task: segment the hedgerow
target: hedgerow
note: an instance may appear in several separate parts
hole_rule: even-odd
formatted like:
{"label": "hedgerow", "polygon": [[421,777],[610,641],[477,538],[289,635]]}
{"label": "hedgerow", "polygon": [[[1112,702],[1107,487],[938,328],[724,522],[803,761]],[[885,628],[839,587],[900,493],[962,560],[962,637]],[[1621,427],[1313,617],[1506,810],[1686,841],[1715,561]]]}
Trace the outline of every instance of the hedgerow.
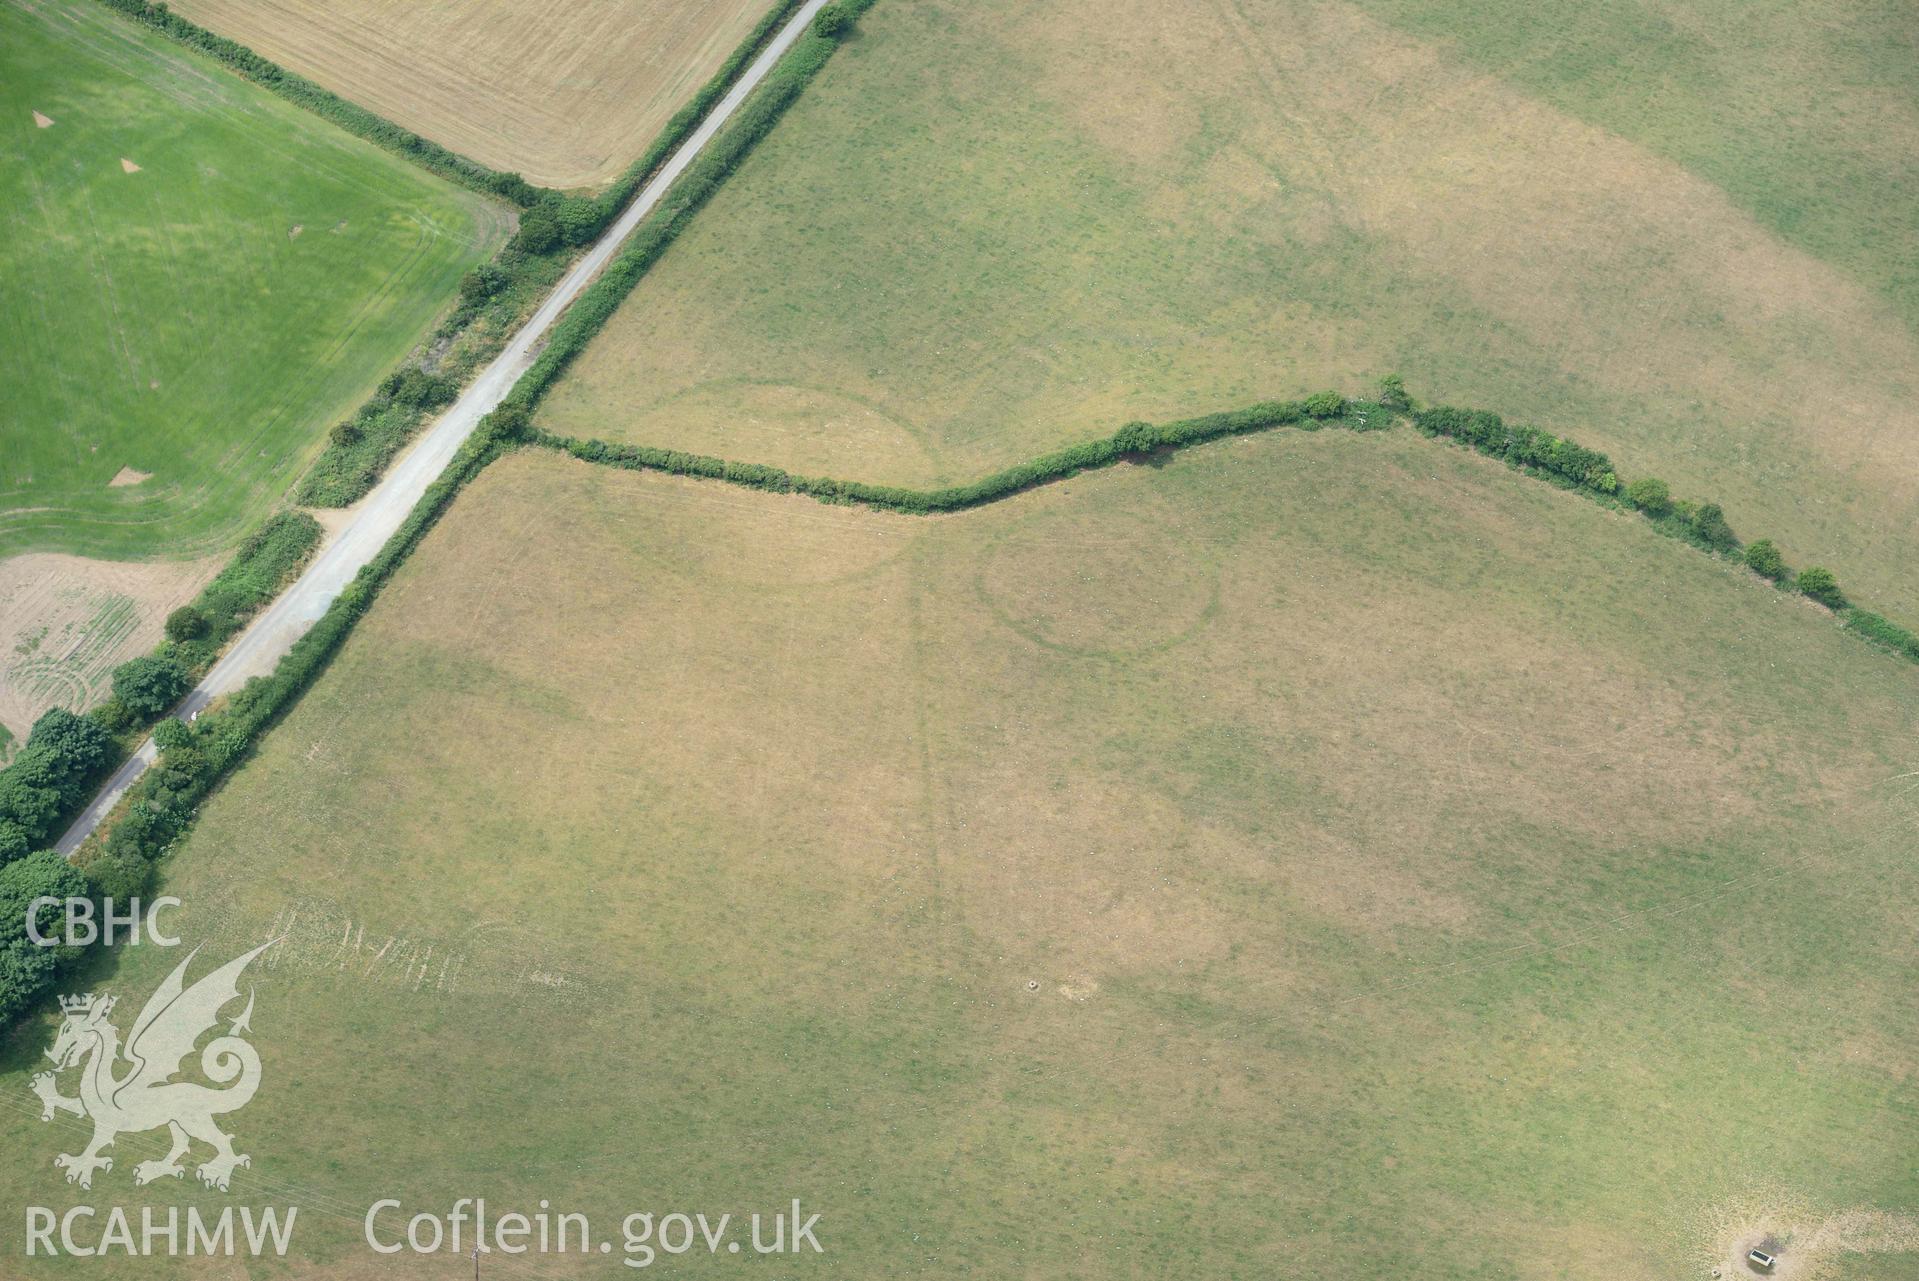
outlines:
{"label": "hedgerow", "polygon": [[[166,736],[158,762],[130,792],[123,814],[93,852],[88,865],[121,873],[136,859],[146,863],[161,855],[188,822],[200,798],[246,752],[257,736],[322,670],[382,584],[472,476],[528,432],[529,384],[524,380],[511,398],[487,417],[426,492],[404,524],[279,663],[271,676],[252,680],[218,708]],[[727,132],[708,156],[676,188],[666,221],[673,223],[703,200],[764,132],[828,55],[834,42],[805,36]],[[769,17],[648,156],[674,146],[697,121],[692,109],[711,105],[769,33],[798,4],[786,4]],[[419,380],[402,372],[381,388],[388,406],[429,399],[406,394]],[[481,278],[462,293],[477,300],[499,291],[499,281]],[[340,433],[350,446],[365,438],[362,433]],[[576,342],[588,336],[575,326]]]}
{"label": "hedgerow", "polygon": [[[772,128],[830,57],[839,42],[808,29],[766,77],[732,122],[684,172],[659,206],[635,232],[623,250],[554,327],[544,350],[513,390],[512,397],[531,408],[608,319],[677,236],[693,213],[700,209],[763,136]],[[873,0],[846,0],[857,13],[869,7]],[[632,194],[624,181],[618,189]],[[622,195],[615,207],[626,204]]]}
{"label": "hedgerow", "polygon": [[1891,650],[1915,662],[1919,662],[1919,637],[1907,629],[1877,614],[1857,607],[1845,610],[1845,627],[1868,640]]}
{"label": "hedgerow", "polygon": [[[462,281],[456,310],[426,344],[428,350],[451,352],[435,368],[462,377],[502,348],[509,334],[559,274],[559,264],[601,234],[696,128],[803,0],[783,0],[768,13],[699,92],[669,122],[647,151],[601,194],[590,196],[530,188],[518,230],[493,263],[481,264]],[[351,505],[371,490],[392,460],[428,418],[427,410],[378,393],[340,426],[297,490],[298,501],[311,506],[338,507]]]}
{"label": "hedgerow", "polygon": [[429,486],[404,523],[266,677],[255,677],[225,701],[187,725],[170,726],[157,761],[129,791],[125,810],[84,866],[97,887],[110,878],[136,877],[166,851],[191,820],[199,803],[223,775],[241,760],[261,733],[320,675],[383,584],[469,480],[514,442],[525,415],[511,408],[488,416],[459,450],[445,472]]}
{"label": "hedgerow", "polygon": [[[602,192],[592,195],[550,193],[543,201],[545,228],[533,231],[531,239],[544,240],[551,236],[551,245],[583,245],[595,239],[617,216],[688,138],[783,25],[806,1],[783,0],[773,6],[709,80],[669,121],[649,148]],[[868,0],[857,8],[861,12],[874,1]]]}
{"label": "hedgerow", "polygon": [[84,717],[55,707],[37,720],[24,747],[0,774],[0,865],[52,842],[88,800],[97,782],[133,748],[132,734],[167,713],[211,662],[223,644],[297,573],[317,543],[322,530],[309,514],[289,512],[274,516],[244,542],[228,565],[204,588],[192,604],[177,611],[168,619],[170,631],[192,631],[190,637],[171,636],[152,652],[124,663],[113,672],[114,695]]}
{"label": "hedgerow", "polygon": [[1347,401],[1335,393],[1320,393],[1302,402],[1271,402],[1163,424],[1129,422],[1111,436],[1082,442],[962,485],[926,490],[833,478],[798,476],[779,468],[668,449],[566,437],[531,429],[527,439],[541,446],[562,451],[582,460],[629,470],[650,470],[707,478],[776,493],[802,494],[832,504],[854,504],[908,514],[926,514],[964,510],[1085,471],[1164,449],[1178,449],[1225,437],[1295,424],[1309,430],[1329,421],[1364,430],[1367,406]]}
{"label": "hedgerow", "polygon": [[1648,476],[1622,486],[1606,456],[1545,432],[1506,424],[1497,414],[1442,406],[1414,412],[1413,420],[1426,434],[1447,436],[1538,475],[1608,503],[1635,509],[1657,529],[1723,558],[1735,559],[1762,575],[1841,614],[1849,631],[1919,663],[1919,643],[1911,632],[1881,616],[1851,605],[1832,572],[1816,565],[1793,574],[1773,540],[1761,538],[1742,545],[1718,503],[1673,499],[1665,482]]}
{"label": "hedgerow", "polygon": [[1508,424],[1497,413],[1436,406],[1413,413],[1414,424],[1427,435],[1444,435],[1520,467],[1552,476],[1578,488],[1609,495],[1619,490],[1618,478],[1607,456],[1537,428]]}
{"label": "hedgerow", "polygon": [[[250,751],[258,737],[322,672],[391,573],[405,559],[461,489],[491,461],[529,436],[531,396],[516,388],[514,396],[486,417],[386,544],[279,662],[270,676],[254,680],[189,725],[170,721],[154,734],[160,757],[131,790],[116,823],[76,861],[94,894],[142,893],[154,865],[192,819],[204,795]],[[241,600],[265,603],[285,585],[278,580],[266,591],[248,572],[267,563],[287,567],[291,529],[306,528],[316,543],[320,529],[309,515],[289,513],[271,520],[218,579],[231,593],[210,601],[204,593],[194,607],[210,622],[204,637],[184,642],[169,639],[157,653],[206,657],[242,622]],[[772,94],[758,93],[719,146],[725,162],[695,166],[696,197],[675,186],[674,222],[703,201],[818,69],[834,42],[807,36],[767,81]],[[775,8],[629,176],[634,188],[677,146],[799,0]],[[59,713],[107,739],[101,761],[68,773],[85,781],[61,789],[56,809],[83,802],[99,773],[116,759],[106,728],[127,728],[128,709],[111,702],[85,719]],[[42,805],[30,832],[0,815],[0,862],[49,838],[64,816]],[[476,306],[514,285],[510,247],[496,273],[478,271],[462,288],[462,305]],[[166,25],[166,10],[127,0],[102,0],[185,39],[199,28]],[[381,389],[389,406],[407,401],[406,387],[422,385],[403,371]],[[15,763],[38,760],[32,738]],[[24,790],[33,776],[26,770],[15,776],[14,788]],[[342,444],[358,444],[365,431],[348,431]],[[849,0],[849,8],[862,13],[873,0]],[[0,1008],[1,1025],[20,1007]],[[0,771],[0,799],[7,795],[6,771]],[[6,959],[0,954],[0,980],[4,980]],[[574,330],[578,342],[591,335]]]}
{"label": "hedgerow", "polygon": [[216,34],[171,11],[165,3],[149,3],[145,0],[100,0],[105,5],[219,61],[262,88],[324,118],[352,134],[398,154],[437,175],[474,190],[527,206],[538,200],[543,190],[516,174],[499,172],[423,137],[284,68],[239,43]]}

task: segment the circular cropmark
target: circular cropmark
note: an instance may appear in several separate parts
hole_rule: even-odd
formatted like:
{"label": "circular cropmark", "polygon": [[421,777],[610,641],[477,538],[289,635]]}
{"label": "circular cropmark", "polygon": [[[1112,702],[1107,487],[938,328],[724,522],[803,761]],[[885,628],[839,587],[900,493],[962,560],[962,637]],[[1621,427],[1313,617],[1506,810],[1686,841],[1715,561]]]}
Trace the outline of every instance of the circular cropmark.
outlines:
{"label": "circular cropmark", "polygon": [[990,547],[975,584],[982,599],[1004,625],[1039,645],[1082,656],[1123,657],[1171,647],[1192,638],[1212,620],[1219,603],[1219,572],[1214,551],[1201,529],[1190,527],[1184,514],[1155,494],[1136,492],[1098,509],[1070,501],[1016,522]]}

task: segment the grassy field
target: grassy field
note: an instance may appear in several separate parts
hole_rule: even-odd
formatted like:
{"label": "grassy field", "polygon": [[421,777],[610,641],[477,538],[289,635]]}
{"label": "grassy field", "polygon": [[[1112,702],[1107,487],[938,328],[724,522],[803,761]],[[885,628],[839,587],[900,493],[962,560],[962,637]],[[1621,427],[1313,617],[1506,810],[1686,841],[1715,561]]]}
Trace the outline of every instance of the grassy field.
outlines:
{"label": "grassy field", "polygon": [[[782,1276],[1700,1277],[1746,1233],[1791,1230],[1802,1272],[1823,1232],[1881,1248],[1827,1259],[1847,1279],[1915,1276],[1915,1012],[1909,997],[1919,689],[1909,668],[1842,637],[1826,615],[1617,515],[1410,432],[1252,437],[1067,482],[961,516],[916,521],[526,454],[494,465],[453,506],[319,682],[217,798],[167,870],[183,935],[218,960],[269,938],[252,1025],[267,1085],[232,1125],[252,1160],[229,1200],[302,1206],[292,1277],[466,1277],[464,1258],[373,1260],[358,1234],[376,1197],[443,1214],[456,1196],[588,1212],[606,1234],[626,1211],[817,1209],[827,1254]],[[156,1142],[129,1136],[90,1195],[65,1187],[49,1162],[82,1135],[38,1122],[25,1082],[47,1022],[0,1053],[0,1201],[173,1205],[201,1194],[173,1183],[135,1191],[125,1170]],[[617,1257],[500,1260],[499,1276],[623,1276]],[[180,954],[122,948],[106,987],[142,996]],[[738,1263],[689,1255],[671,1270],[726,1276]],[[73,1275],[133,1275],[114,1260],[86,1260]]]}
{"label": "grassy field", "polygon": [[1814,6],[1722,0],[1630,0],[1599,6],[1568,0],[1477,0],[1466,6],[1437,0],[1359,0],[1365,11],[1580,119],[1643,147],[1711,182],[1767,230],[1887,297],[1910,330],[1919,328],[1919,206],[1910,198],[1919,176],[1919,30],[1908,7],[1883,0],[1839,0]]}
{"label": "grassy field", "polygon": [[1738,532],[1775,538],[1795,563],[1824,563],[1893,614],[1919,615],[1919,341],[1914,341],[1909,190],[1919,121],[1901,43],[1862,36],[1895,20],[1851,26],[1821,10],[1776,5],[1722,41],[1712,20],[1635,5],[1576,20],[1567,4],[1538,5],[1516,28],[1509,6],[1175,0],[1159,6],[929,1],[876,7],[806,97],[639,288],[542,411],[555,431],[668,445],[874,481],[927,483],[964,478],[1135,417],[1162,419],[1335,385],[1354,393],[1396,369],[1419,396],[1494,409],[1610,451],[1626,469],[1722,502]]}
{"label": "grassy field", "polygon": [[421,134],[498,170],[516,172],[538,184],[564,188],[603,186],[641,154],[668,119],[721,64],[770,6],[770,0],[586,0],[562,5],[515,0],[425,5],[411,0],[273,0],[181,0],[178,12]]}
{"label": "grassy field", "polygon": [[0,174],[0,555],[37,548],[117,558],[187,557],[228,546],[277,499],[323,443],[324,428],[363,398],[451,298],[457,280],[509,231],[505,209],[439,182],[85,0],[28,4],[0,3],[0,39],[9,53],[1,90],[6,161]]}

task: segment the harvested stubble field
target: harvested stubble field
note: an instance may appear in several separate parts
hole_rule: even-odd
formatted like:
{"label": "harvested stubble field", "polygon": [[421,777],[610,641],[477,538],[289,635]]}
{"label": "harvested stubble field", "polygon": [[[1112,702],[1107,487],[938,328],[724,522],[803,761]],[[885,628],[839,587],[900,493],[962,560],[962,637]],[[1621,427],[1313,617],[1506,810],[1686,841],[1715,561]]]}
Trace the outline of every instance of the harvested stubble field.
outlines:
{"label": "harvested stubble field", "polygon": [[[380,1196],[443,1214],[454,1197],[484,1195],[495,1214],[546,1200],[610,1226],[631,1209],[766,1212],[796,1196],[822,1214],[823,1274],[900,1275],[1673,1278],[1703,1271],[1740,1231],[1919,1204],[1910,963],[1919,691],[1909,668],[1846,639],[1822,612],[1602,509],[1410,432],[1252,437],[1087,476],[959,516],[914,520],[522,453],[494,465],[452,506],[315,686],[217,797],[166,871],[183,933],[215,958],[271,938],[252,1025],[267,1083],[242,1115],[235,1199],[303,1206],[293,1277],[467,1276],[465,1258],[374,1260],[359,1242],[361,1215]],[[5,1047],[0,1135],[12,1203],[68,1205],[50,1156],[77,1136],[20,1106],[48,1020]],[[133,947],[102,984],[143,993],[177,955]],[[524,1276],[616,1276],[615,1260],[546,1256]],[[1848,1277],[1910,1275],[1911,1255],[1847,1255]],[[697,1252],[675,1270],[726,1274]],[[112,1198],[145,1203],[115,1169]]]}
{"label": "harvested stubble field", "polygon": [[0,556],[41,548],[123,559],[194,556],[229,547],[276,502],[324,442],[325,428],[364,397],[447,304],[462,273],[491,252],[511,227],[505,207],[456,189],[290,105],[88,0],[10,1],[0,6],[6,72],[0,83],[0,461]]}
{"label": "harvested stubble field", "polygon": [[634,160],[770,8],[771,0],[467,0],[433,3],[404,0],[178,0],[177,12],[390,119],[497,170],[517,173],[537,184],[562,188],[601,187]]}
{"label": "harvested stubble field", "polygon": [[901,484],[962,480],[1134,417],[1158,420],[1332,385],[1355,393],[1397,370],[1419,396],[1492,409],[1609,451],[1631,474],[1664,476],[1680,494],[1721,501],[1739,533],[1776,539],[1794,564],[1823,563],[1894,616],[1919,615],[1919,288],[1911,255],[1919,132],[1909,14],[1871,0],[1820,6],[1502,4],[1288,0],[1112,6],[1088,0],[928,0],[877,6],[792,113],[640,286],[542,411],[551,429]]}

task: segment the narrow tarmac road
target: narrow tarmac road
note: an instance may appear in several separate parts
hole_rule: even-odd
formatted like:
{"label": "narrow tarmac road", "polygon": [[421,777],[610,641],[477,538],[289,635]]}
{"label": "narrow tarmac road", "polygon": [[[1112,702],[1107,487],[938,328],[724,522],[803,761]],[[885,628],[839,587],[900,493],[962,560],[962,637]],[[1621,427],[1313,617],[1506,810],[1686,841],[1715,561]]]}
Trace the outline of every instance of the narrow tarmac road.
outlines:
{"label": "narrow tarmac road", "polygon": [[[609,262],[624,241],[802,33],[826,0],[808,0],[614,223],[569,272],[503,350],[362,501],[357,513],[293,584],[242,632],[174,714],[189,719],[219,696],[234,691],[252,677],[269,674],[290,648],[322,615],[358,571],[378,553],[481,420],[503,400],[534,359],[549,328]],[[114,775],[55,845],[62,854],[72,856],[158,755],[151,736]]]}

